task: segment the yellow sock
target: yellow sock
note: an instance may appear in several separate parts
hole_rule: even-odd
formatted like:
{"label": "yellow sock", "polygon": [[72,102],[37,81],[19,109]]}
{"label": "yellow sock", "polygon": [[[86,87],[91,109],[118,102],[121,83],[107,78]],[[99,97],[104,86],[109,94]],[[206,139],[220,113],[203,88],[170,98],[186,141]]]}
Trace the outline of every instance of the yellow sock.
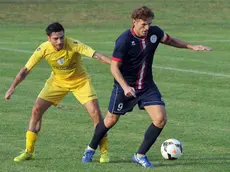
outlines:
{"label": "yellow sock", "polygon": [[106,136],[104,137],[103,137],[100,143],[100,150],[101,152],[108,151],[108,137]]}
{"label": "yellow sock", "polygon": [[27,131],[26,134],[26,150],[29,152],[34,152],[34,146],[37,139],[38,134],[35,133],[31,131]]}

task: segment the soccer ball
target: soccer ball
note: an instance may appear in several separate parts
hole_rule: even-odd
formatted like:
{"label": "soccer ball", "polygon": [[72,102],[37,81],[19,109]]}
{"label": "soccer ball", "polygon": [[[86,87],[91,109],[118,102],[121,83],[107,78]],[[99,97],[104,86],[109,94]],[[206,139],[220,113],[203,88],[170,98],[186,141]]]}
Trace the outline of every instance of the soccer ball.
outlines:
{"label": "soccer ball", "polygon": [[161,153],[164,158],[164,159],[171,160],[175,160],[179,158],[182,154],[183,148],[182,149],[182,144],[177,140],[172,138],[170,139],[169,139],[163,142],[161,146]]}

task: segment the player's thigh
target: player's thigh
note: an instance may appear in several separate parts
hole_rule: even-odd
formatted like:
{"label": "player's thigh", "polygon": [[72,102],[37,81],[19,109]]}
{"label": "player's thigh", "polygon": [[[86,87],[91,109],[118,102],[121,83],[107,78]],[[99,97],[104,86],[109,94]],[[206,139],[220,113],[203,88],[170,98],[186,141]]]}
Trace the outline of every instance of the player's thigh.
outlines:
{"label": "player's thigh", "polygon": [[111,94],[108,110],[111,114],[122,115],[123,115],[128,112],[130,112],[132,111],[134,106],[137,104],[138,100],[139,97],[136,98],[132,97],[126,97],[124,94],[124,93],[123,89],[116,85],[115,84]]}
{"label": "player's thigh", "polygon": [[161,94],[158,89],[156,85],[152,85],[152,86],[145,90],[145,92],[143,92],[141,101],[137,102],[139,103],[139,108],[142,109],[144,108],[148,113],[152,120],[154,124],[160,127],[164,126],[167,120],[166,115],[165,104],[162,98]]}
{"label": "player's thigh", "polygon": [[80,84],[79,85],[77,88],[71,89],[71,91],[79,102],[84,105],[85,104],[88,102],[92,101],[93,100],[97,99],[97,97],[95,91],[93,87],[90,79],[86,79]]}
{"label": "player's thigh", "polygon": [[155,84],[151,85],[153,86],[150,86],[143,91],[140,96],[141,96],[141,100],[138,103],[140,109],[144,109],[144,107],[149,106],[156,105],[160,105],[165,106],[165,104],[163,100],[162,96],[160,92]]}
{"label": "player's thigh", "polygon": [[52,102],[52,103],[55,107],[64,97],[69,91],[67,88],[61,87],[62,86],[55,84],[50,78],[45,84],[45,85],[38,96],[40,98],[47,101]]}

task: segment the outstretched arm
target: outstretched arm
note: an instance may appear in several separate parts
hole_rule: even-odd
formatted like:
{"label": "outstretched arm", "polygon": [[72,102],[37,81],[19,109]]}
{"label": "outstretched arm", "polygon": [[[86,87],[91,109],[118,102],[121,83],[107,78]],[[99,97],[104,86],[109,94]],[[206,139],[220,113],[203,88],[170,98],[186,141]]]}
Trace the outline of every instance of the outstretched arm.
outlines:
{"label": "outstretched arm", "polygon": [[98,60],[102,62],[102,63],[111,64],[111,59],[106,56],[102,53],[98,52],[96,52],[93,54],[93,58]]}
{"label": "outstretched arm", "polygon": [[5,100],[8,101],[11,97],[11,96],[13,93],[17,85],[21,83],[26,77],[29,73],[29,70],[25,67],[21,69],[17,75],[13,82],[8,90],[5,95]]}
{"label": "outstretched arm", "polygon": [[211,48],[206,46],[200,45],[192,45],[182,40],[175,38],[172,37],[167,34],[164,34],[163,38],[161,39],[161,43],[171,46],[178,48],[185,48],[190,49],[196,51],[210,51],[213,49]]}

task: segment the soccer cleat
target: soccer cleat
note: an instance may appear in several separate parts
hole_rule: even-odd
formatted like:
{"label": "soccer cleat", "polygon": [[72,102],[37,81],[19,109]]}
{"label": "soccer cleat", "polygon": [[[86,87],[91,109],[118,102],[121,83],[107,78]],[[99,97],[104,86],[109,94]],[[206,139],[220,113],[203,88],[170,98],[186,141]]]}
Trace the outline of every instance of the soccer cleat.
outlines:
{"label": "soccer cleat", "polygon": [[139,164],[144,167],[147,168],[154,168],[153,164],[150,163],[147,157],[148,156],[140,157],[142,158],[137,158],[137,156],[135,153],[133,157],[132,156],[132,161],[135,163]]}
{"label": "soccer cleat", "polygon": [[95,153],[95,151],[94,150],[86,149],[82,158],[82,162],[85,163],[92,162],[92,159]]}
{"label": "soccer cleat", "polygon": [[33,153],[27,152],[27,150],[23,150],[25,151],[22,151],[20,155],[14,158],[14,161],[17,162],[18,162],[26,160],[30,160],[35,158],[35,154]]}
{"label": "soccer cleat", "polygon": [[104,152],[101,152],[100,163],[108,163],[110,160],[109,156],[108,151],[105,150]]}

